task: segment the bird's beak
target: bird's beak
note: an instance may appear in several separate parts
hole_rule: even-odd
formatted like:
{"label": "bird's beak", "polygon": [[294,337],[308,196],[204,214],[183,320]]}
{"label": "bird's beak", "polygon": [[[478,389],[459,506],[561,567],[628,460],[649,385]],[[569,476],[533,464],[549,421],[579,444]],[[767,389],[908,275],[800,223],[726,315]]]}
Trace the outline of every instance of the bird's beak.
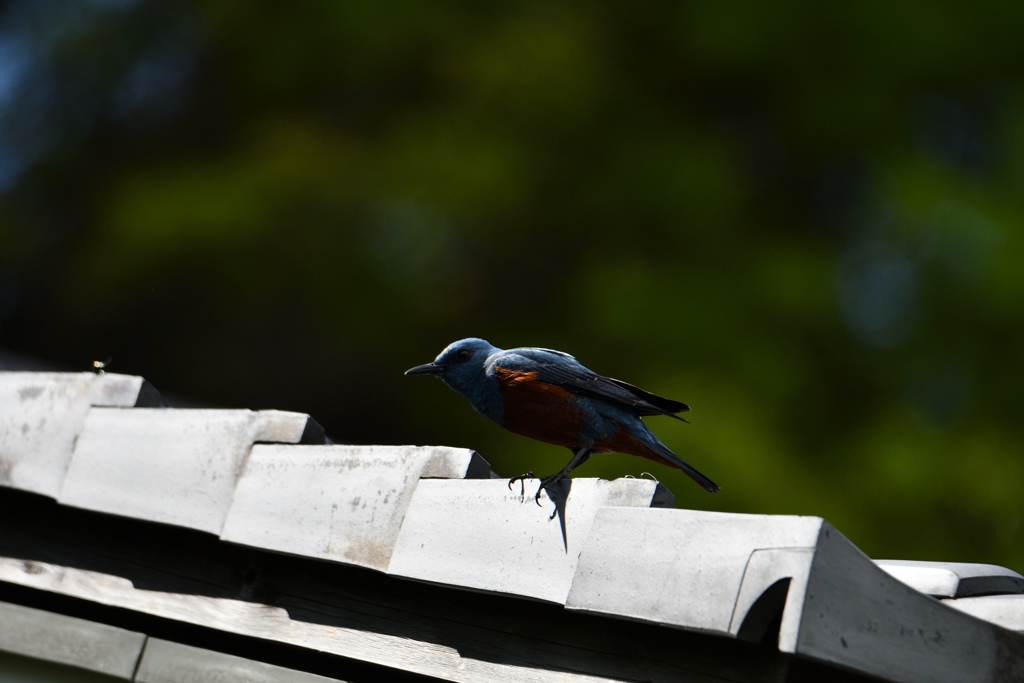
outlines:
{"label": "bird's beak", "polygon": [[408,370],[403,374],[407,375],[438,374],[443,370],[444,366],[433,363],[426,364],[414,367]]}

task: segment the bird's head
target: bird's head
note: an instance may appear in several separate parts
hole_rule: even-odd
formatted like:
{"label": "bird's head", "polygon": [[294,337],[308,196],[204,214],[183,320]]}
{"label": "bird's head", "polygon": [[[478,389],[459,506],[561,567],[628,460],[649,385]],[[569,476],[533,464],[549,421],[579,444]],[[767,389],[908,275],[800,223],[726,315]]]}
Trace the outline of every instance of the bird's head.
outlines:
{"label": "bird's head", "polygon": [[500,350],[483,340],[476,338],[467,338],[453,343],[444,349],[432,363],[417,366],[406,371],[405,375],[432,374],[438,376],[451,388],[467,396],[473,395],[475,387],[483,376],[485,363],[490,355]]}

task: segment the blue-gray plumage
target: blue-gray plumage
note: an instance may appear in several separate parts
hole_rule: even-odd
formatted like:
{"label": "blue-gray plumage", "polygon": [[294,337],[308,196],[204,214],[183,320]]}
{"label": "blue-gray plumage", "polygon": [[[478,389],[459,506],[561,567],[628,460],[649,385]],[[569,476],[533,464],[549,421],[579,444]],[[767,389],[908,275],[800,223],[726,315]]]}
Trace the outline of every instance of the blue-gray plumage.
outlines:
{"label": "blue-gray plumage", "polygon": [[[548,349],[528,347],[506,350],[498,349],[482,339],[469,338],[452,343],[431,363],[411,368],[406,374],[435,374],[450,387],[467,398],[477,411],[510,431],[542,441],[571,448],[574,457],[562,471],[541,480],[541,490],[560,480],[595,453],[620,452],[640,456],[683,471],[710,493],[717,492],[719,487],[667,448],[642,422],[641,416],[664,415],[686,422],[675,414],[690,409],[686,404],[658,396],[621,381],[599,375],[584,367],[572,355]],[[510,483],[533,475],[528,474],[513,478]]]}

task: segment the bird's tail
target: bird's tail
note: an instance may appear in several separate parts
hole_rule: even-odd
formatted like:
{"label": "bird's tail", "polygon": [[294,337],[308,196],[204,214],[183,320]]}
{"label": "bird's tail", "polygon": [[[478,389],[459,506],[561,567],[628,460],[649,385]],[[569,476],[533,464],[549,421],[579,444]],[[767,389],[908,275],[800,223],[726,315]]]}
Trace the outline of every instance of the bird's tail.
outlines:
{"label": "bird's tail", "polygon": [[675,454],[649,431],[645,429],[647,438],[643,439],[644,445],[654,453],[663,462],[684,472],[709,493],[715,493],[719,492],[719,486]]}

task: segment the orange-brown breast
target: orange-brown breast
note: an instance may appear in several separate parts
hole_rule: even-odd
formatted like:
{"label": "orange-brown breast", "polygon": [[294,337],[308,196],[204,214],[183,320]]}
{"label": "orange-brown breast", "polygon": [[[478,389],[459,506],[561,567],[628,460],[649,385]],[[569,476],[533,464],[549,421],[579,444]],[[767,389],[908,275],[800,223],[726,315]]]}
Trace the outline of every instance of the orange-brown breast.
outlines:
{"label": "orange-brown breast", "polygon": [[495,367],[504,406],[503,426],[510,431],[544,442],[576,449],[580,444],[580,434],[585,428],[585,414],[575,405],[576,395],[562,387],[537,381],[537,372],[516,371]]}

